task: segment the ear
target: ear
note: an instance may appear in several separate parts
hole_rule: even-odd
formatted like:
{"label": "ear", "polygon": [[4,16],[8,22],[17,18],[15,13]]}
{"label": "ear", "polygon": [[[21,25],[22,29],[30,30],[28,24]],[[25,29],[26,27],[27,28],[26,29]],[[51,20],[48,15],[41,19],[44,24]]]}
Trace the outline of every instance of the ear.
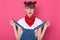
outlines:
{"label": "ear", "polygon": [[38,2],[35,1],[32,3],[36,4]]}
{"label": "ear", "polygon": [[27,3],[25,0],[24,4],[26,5]]}

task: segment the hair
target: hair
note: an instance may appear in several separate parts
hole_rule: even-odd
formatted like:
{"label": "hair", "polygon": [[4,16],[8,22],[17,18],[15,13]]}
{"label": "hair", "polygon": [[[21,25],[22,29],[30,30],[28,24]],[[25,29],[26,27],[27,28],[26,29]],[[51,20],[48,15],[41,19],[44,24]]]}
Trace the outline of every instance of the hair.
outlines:
{"label": "hair", "polygon": [[36,1],[32,2],[33,1],[25,2],[27,1],[24,2],[25,6],[26,6],[30,8],[35,8]]}

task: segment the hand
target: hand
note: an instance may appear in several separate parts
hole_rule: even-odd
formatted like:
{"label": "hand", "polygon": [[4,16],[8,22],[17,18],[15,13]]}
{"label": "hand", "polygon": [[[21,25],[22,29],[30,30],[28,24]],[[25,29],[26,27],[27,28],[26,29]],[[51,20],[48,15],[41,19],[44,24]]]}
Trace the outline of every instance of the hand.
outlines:
{"label": "hand", "polygon": [[50,26],[50,22],[48,21],[47,21],[44,26],[47,27],[49,27]]}
{"label": "hand", "polygon": [[11,20],[10,23],[12,26],[15,26],[15,24],[13,20]]}

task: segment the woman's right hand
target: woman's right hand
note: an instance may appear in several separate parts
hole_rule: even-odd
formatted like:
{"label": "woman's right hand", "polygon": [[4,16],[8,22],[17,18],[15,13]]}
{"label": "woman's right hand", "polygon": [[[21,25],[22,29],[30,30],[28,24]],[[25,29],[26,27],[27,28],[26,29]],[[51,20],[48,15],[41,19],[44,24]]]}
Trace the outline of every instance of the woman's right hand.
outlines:
{"label": "woman's right hand", "polygon": [[15,24],[13,20],[10,21],[11,26],[15,27]]}

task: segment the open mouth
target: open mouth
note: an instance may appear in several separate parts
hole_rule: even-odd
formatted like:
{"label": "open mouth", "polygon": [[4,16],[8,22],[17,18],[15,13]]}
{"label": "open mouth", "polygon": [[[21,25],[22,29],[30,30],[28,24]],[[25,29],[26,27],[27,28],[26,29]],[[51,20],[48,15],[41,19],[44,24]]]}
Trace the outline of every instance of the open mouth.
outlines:
{"label": "open mouth", "polygon": [[28,13],[31,14],[31,12]]}

